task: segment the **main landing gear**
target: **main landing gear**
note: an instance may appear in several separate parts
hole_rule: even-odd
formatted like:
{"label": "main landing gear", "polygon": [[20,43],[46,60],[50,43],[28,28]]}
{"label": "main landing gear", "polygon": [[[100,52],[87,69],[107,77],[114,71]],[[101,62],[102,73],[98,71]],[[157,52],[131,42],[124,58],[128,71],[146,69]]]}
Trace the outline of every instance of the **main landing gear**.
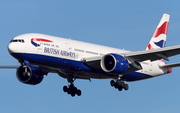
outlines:
{"label": "main landing gear", "polygon": [[67,79],[70,84],[68,86],[64,86],[63,89],[64,92],[68,92],[66,93],[69,94],[73,97],[77,94],[78,96],[82,96],[80,95],[82,94],[80,89],[77,89],[77,87],[75,87],[73,83],[75,80],[76,79],[74,79],[72,74],[68,75],[67,74]]}
{"label": "main landing gear", "polygon": [[69,94],[73,97],[77,94],[79,96],[81,96],[81,90],[76,88],[74,85],[75,84],[71,84],[68,86],[64,86],[63,89],[64,92],[68,92],[66,93]]}
{"label": "main landing gear", "polygon": [[113,80],[110,81],[110,85],[115,88],[119,90],[120,91],[122,91],[122,89],[126,90],[130,89],[129,88],[128,84],[126,84],[122,81],[118,79],[118,80],[115,81]]}

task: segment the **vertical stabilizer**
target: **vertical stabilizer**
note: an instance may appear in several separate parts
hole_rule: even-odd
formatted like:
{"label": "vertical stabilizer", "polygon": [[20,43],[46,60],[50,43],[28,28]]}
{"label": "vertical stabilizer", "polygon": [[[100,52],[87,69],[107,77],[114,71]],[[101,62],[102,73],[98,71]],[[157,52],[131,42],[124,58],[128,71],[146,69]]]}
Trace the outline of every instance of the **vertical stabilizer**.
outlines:
{"label": "vertical stabilizer", "polygon": [[155,31],[146,48],[146,50],[161,48],[165,47],[166,40],[168,28],[169,21],[170,15],[166,14],[163,14],[163,15]]}

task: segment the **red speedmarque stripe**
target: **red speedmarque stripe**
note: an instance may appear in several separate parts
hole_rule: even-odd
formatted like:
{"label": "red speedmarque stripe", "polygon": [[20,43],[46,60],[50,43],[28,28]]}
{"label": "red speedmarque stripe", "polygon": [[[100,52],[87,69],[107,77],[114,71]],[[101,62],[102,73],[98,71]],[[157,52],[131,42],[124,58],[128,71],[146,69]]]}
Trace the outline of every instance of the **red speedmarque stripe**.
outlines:
{"label": "red speedmarque stripe", "polygon": [[39,38],[32,38],[31,41],[40,41],[47,42],[51,42],[53,41],[45,39]]}
{"label": "red speedmarque stripe", "polygon": [[161,34],[166,34],[167,36],[168,27],[168,23],[170,22],[164,22],[160,27],[156,29],[156,31],[153,36],[155,38],[159,36]]}
{"label": "red speedmarque stripe", "polygon": [[153,49],[151,45],[149,44],[148,43],[148,47],[149,51],[151,49]]}

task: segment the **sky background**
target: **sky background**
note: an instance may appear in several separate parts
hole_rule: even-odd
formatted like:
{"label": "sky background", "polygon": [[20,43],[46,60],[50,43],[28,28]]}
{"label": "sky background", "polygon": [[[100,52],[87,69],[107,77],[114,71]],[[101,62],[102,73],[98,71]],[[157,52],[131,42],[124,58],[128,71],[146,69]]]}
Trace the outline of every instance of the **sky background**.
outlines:
{"label": "sky background", "polygon": [[[83,41],[107,46],[134,51],[144,50],[152,35],[163,13],[167,13],[171,15],[166,46],[180,45],[180,14],[179,0],[151,0],[146,1],[142,0],[133,0],[129,1],[125,0],[58,0],[6,0],[0,0],[0,65],[6,65],[17,64],[17,61],[7,52],[7,45],[12,38],[18,35],[26,33],[40,33]],[[79,96],[72,97],[66,93],[63,92],[62,87],[68,84],[66,79],[60,77],[56,74],[49,74],[49,76],[45,76],[44,80],[39,84],[35,86],[27,85],[19,82],[16,78],[16,70],[12,69],[0,69],[0,112],[3,113],[80,113],[133,113],[176,113],[180,112],[180,73],[179,68],[174,68],[173,73],[166,75],[146,80],[128,83],[130,88],[129,90],[120,92],[109,85],[110,80],[97,80],[93,79],[92,82],[85,80],[76,80],[75,85],[82,90],[82,96],[78,97]],[[174,56],[176,57],[171,57],[169,63],[180,62],[180,56]]]}

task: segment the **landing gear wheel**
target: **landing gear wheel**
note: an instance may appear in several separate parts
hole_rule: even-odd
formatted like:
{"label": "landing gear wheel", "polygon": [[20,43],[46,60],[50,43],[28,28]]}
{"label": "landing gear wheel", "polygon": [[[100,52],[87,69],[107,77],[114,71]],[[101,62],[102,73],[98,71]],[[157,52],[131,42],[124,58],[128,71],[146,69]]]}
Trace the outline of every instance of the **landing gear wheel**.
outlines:
{"label": "landing gear wheel", "polygon": [[113,80],[111,80],[110,83],[111,86],[115,86],[115,83],[117,83]]}
{"label": "landing gear wheel", "polygon": [[120,86],[118,88],[119,91],[122,91],[123,88]]}
{"label": "landing gear wheel", "polygon": [[81,96],[82,92],[81,94],[81,90],[78,89],[77,91],[77,95],[80,96]]}
{"label": "landing gear wheel", "polygon": [[74,97],[75,95],[74,91],[73,93],[72,91],[71,96]]}
{"label": "landing gear wheel", "polygon": [[116,89],[119,87],[118,83],[115,83],[114,86],[115,90]]}
{"label": "landing gear wheel", "polygon": [[71,94],[71,91],[68,87],[67,92],[67,94]]}
{"label": "landing gear wheel", "polygon": [[129,88],[128,84],[124,84],[124,89],[126,90],[130,89]]}
{"label": "landing gear wheel", "polygon": [[64,86],[63,89],[64,92],[67,92],[68,91],[68,87],[66,86]]}

